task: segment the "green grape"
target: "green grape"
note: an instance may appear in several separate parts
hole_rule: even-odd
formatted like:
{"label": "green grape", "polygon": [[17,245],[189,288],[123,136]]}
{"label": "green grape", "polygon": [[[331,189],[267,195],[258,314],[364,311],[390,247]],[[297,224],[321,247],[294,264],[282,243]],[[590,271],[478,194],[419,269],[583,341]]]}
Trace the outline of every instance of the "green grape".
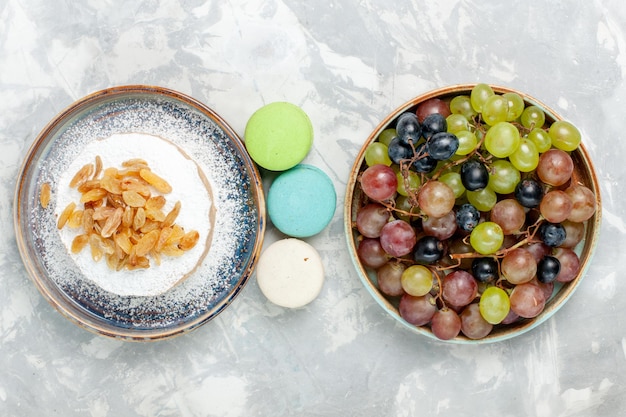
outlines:
{"label": "green grape", "polygon": [[449,186],[452,190],[456,200],[464,194],[466,190],[462,183],[461,176],[459,172],[452,171],[444,174],[439,177],[439,181],[440,181]]}
{"label": "green grape", "polygon": [[467,191],[466,193],[469,204],[470,203],[478,210],[482,212],[489,212],[497,202],[497,194],[488,186],[482,189],[474,191]]}
{"label": "green grape", "polygon": [[419,188],[421,184],[421,180],[419,175],[416,171],[407,170],[407,178],[405,179],[403,174],[400,170],[396,174],[398,183],[397,190],[398,193],[403,196],[408,196],[410,192],[407,192],[407,184],[410,191],[416,192]]}
{"label": "green grape", "polygon": [[539,153],[544,153],[552,147],[552,140],[549,135],[547,131],[541,128],[533,128],[528,134],[528,139],[532,141],[535,145]]}
{"label": "green grape", "polygon": [[463,115],[457,114],[450,114],[446,119],[447,127],[447,131],[451,133],[456,134],[457,132],[465,130],[466,132],[469,128],[469,124],[467,119]]}
{"label": "green grape", "polygon": [[495,94],[492,88],[488,85],[483,83],[479,83],[472,88],[470,95],[470,99],[472,107],[476,112],[482,112],[483,106],[489,97],[493,96]]}
{"label": "green grape", "polygon": [[378,139],[379,142],[387,146],[388,146],[391,141],[397,136],[396,130],[393,128],[389,128],[382,131],[379,136]]}
{"label": "green grape", "polygon": [[483,291],[479,301],[479,310],[482,317],[490,324],[499,324],[508,315],[510,308],[510,303],[508,293],[500,288],[495,286],[491,286]]}
{"label": "green grape", "polygon": [[433,286],[433,275],[430,269],[423,265],[412,265],[405,269],[401,276],[401,285],[405,292],[413,296],[423,296],[430,292]]}
{"label": "green grape", "polygon": [[414,218],[414,217],[403,213],[417,213],[420,211],[411,204],[410,198],[406,196],[398,195],[395,200],[395,207],[398,211],[394,212],[394,216],[398,219],[410,222],[410,220]]}
{"label": "green grape", "polygon": [[514,121],[518,119],[521,115],[525,107],[524,101],[522,97],[518,94],[513,92],[505,93],[504,92],[503,97],[508,101],[508,109],[506,121]]}
{"label": "green grape", "polygon": [[466,155],[473,151],[476,147],[478,143],[478,140],[475,133],[468,130],[462,130],[455,133],[459,141],[459,147],[457,148],[456,155]]}
{"label": "green grape", "polygon": [[387,166],[391,166],[392,162],[388,155],[388,150],[387,146],[379,142],[373,142],[366,148],[365,155],[365,161],[368,166],[372,166],[378,164],[386,165]]}
{"label": "green grape", "polygon": [[521,139],[519,131],[516,126],[508,122],[499,122],[490,128],[485,135],[484,145],[488,152],[498,158],[503,158],[508,156],[516,150],[520,143]]}
{"label": "green grape", "polygon": [[508,158],[515,168],[522,172],[529,172],[533,170],[537,167],[539,160],[539,153],[534,143],[527,138],[523,138],[520,143],[519,147]]}
{"label": "green grape", "polygon": [[507,120],[508,110],[508,100],[500,95],[494,94],[487,99],[483,105],[482,110],[482,115],[483,119],[487,125],[492,126],[500,122],[504,122]]}
{"label": "green grape", "polygon": [[513,166],[511,162],[505,159],[497,160],[492,163],[489,175],[488,187],[497,193],[502,194],[509,194],[514,192],[517,185],[521,179],[521,175],[519,170]]}
{"label": "green grape", "polygon": [[532,105],[525,108],[520,117],[520,121],[523,126],[529,129],[537,127],[542,127],[545,122],[545,115],[544,111],[539,106]]}
{"label": "green grape", "polygon": [[548,131],[553,146],[564,151],[570,152],[576,149],[579,145],[581,141],[581,133],[575,126],[568,122],[560,120],[553,123],[550,127]]}
{"label": "green grape", "polygon": [[504,235],[500,226],[496,222],[484,221],[486,222],[479,223],[472,231],[470,235],[470,243],[476,252],[485,255],[493,254],[501,247],[504,240]]}
{"label": "green grape", "polygon": [[456,114],[460,114],[464,116],[468,120],[472,120],[477,114],[477,113],[472,106],[470,97],[466,95],[461,95],[453,97],[449,104],[451,113]]}

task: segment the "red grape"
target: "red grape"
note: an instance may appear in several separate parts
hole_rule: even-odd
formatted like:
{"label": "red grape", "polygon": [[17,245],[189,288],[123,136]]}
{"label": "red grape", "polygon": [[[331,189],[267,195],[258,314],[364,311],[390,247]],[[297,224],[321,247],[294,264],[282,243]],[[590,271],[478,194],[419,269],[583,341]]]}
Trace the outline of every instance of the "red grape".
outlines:
{"label": "red grape", "polygon": [[584,236],[585,232],[585,224],[567,220],[560,223],[565,229],[566,233],[566,237],[565,242],[561,243],[560,247],[569,248],[575,248],[582,240]]}
{"label": "red grape", "polygon": [[541,181],[549,185],[556,186],[563,185],[571,178],[574,167],[573,160],[569,154],[559,149],[550,149],[539,156],[539,162],[536,171]]}
{"label": "red grape", "polygon": [[429,323],[437,310],[436,304],[434,298],[428,294],[424,296],[412,296],[408,294],[404,294],[400,300],[399,306],[398,308],[400,316],[409,323],[419,327]]}
{"label": "red grape", "polygon": [[504,199],[496,203],[492,209],[490,215],[490,220],[500,225],[504,234],[509,235],[520,231],[526,220],[525,208],[514,199]]}
{"label": "red grape", "polygon": [[556,190],[552,190],[545,195],[542,200],[539,207],[542,215],[545,219],[552,223],[559,223],[567,219],[570,215],[573,205],[571,198],[564,191]]}
{"label": "red grape", "polygon": [[369,197],[374,200],[381,201],[387,200],[393,197],[396,192],[398,184],[396,174],[393,169],[385,165],[377,164],[366,169],[363,173],[360,180],[362,191]]}
{"label": "red grape", "polygon": [[535,262],[539,262],[543,257],[551,252],[551,247],[550,247],[542,242],[534,242],[529,244],[524,248],[528,251],[534,256]]}
{"label": "red grape", "polygon": [[513,311],[521,317],[527,318],[531,318],[535,317],[541,313],[545,306],[545,297],[543,291],[539,286],[532,283],[526,283],[515,286],[510,295],[510,306]]}
{"label": "red grape", "polygon": [[425,183],[421,188],[418,195],[418,203],[423,212],[427,215],[438,218],[448,214],[453,209],[455,202],[454,193],[450,187],[442,182],[433,180]]}
{"label": "red grape", "polygon": [[564,283],[571,281],[576,277],[580,269],[580,260],[578,256],[572,249],[564,248],[556,248],[553,255],[558,259],[561,265],[560,271],[557,276],[556,281]]}
{"label": "red grape", "polygon": [[454,338],[460,333],[461,327],[461,320],[458,314],[453,309],[445,308],[437,311],[432,317],[430,326],[433,333],[436,337],[442,340],[448,340]]}
{"label": "red grape", "polygon": [[502,259],[501,264],[502,273],[509,283],[514,284],[521,284],[530,281],[535,275],[537,271],[537,263],[532,253],[524,248],[520,247],[512,250]]}
{"label": "red grape", "polygon": [[587,187],[579,185],[574,185],[566,189],[565,192],[570,198],[573,204],[571,212],[567,219],[574,222],[583,222],[592,217],[595,212],[596,202],[595,194]]}
{"label": "red grape", "polygon": [[467,305],[473,301],[477,295],[478,287],[477,283],[473,276],[468,272],[463,270],[455,270],[444,277],[442,284],[442,291],[443,299],[448,303],[454,306],[461,307]]}
{"label": "red grape", "polygon": [[416,110],[416,114],[420,123],[422,123],[427,116],[429,115],[438,113],[445,117],[449,116],[451,113],[449,105],[446,101],[437,98],[433,98],[423,102],[418,106]]}
{"label": "red grape", "polygon": [[377,276],[378,288],[385,294],[392,297],[401,296],[404,292],[401,283],[401,278],[402,274],[406,268],[401,262],[390,261],[381,266],[377,271]]}
{"label": "red grape", "polygon": [[471,339],[479,339],[483,338],[489,334],[493,328],[493,325],[487,322],[482,316],[480,312],[478,303],[473,303],[464,308],[460,315],[461,321],[461,332],[467,337]]}
{"label": "red grape", "polygon": [[374,238],[379,237],[382,227],[387,223],[391,213],[383,206],[377,203],[371,203],[358,210],[356,222],[357,229],[361,235],[370,238]]}
{"label": "red grape", "polygon": [[519,319],[519,315],[516,314],[513,310],[509,310],[509,312],[505,318],[504,318],[500,324],[505,324],[503,325],[511,324],[518,320]]}
{"label": "red grape", "polygon": [[422,226],[424,233],[430,236],[433,236],[440,240],[445,240],[453,236],[457,229],[456,215],[453,210],[441,217],[429,217],[422,222]]}
{"label": "red grape", "polygon": [[401,257],[409,254],[415,245],[416,241],[416,234],[410,224],[403,220],[395,220],[385,224],[381,230],[380,241],[382,248],[390,255],[394,257]]}
{"label": "red grape", "polygon": [[384,250],[381,245],[379,239],[364,238],[360,243],[357,249],[357,254],[359,258],[364,265],[373,269],[377,269],[386,263],[390,257]]}

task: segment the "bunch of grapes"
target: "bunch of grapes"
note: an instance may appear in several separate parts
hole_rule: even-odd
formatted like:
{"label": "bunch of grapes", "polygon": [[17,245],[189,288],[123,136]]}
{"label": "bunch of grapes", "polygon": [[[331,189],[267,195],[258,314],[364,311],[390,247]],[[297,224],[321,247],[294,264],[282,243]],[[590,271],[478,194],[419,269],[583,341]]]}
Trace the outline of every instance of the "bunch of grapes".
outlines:
{"label": "bunch of grapes", "polygon": [[577,180],[571,154],[580,144],[581,134],[573,124],[561,120],[548,123],[543,108],[527,104],[519,94],[512,92],[498,94],[487,84],[477,84],[468,95],[458,95],[448,100],[432,98],[401,114],[366,149],[357,185],[362,191],[354,225],[358,233],[358,256],[363,265],[375,271],[380,292],[397,305],[400,316],[413,326],[428,326],[436,337],[446,340],[462,335],[470,339],[484,338],[497,326],[507,326],[539,315],[552,295],[556,283],[567,283],[576,277],[580,268],[580,259],[575,249],[584,238],[587,222],[596,212],[596,196],[592,190]]}

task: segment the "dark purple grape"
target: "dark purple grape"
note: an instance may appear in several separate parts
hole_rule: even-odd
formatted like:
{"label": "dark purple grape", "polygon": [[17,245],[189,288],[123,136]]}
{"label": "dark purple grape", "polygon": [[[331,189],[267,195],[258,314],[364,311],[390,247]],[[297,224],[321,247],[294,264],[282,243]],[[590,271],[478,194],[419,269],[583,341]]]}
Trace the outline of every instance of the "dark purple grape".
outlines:
{"label": "dark purple grape", "polygon": [[447,132],[447,125],[446,118],[442,114],[434,113],[429,115],[423,120],[422,125],[422,136],[427,139],[428,139],[435,134],[441,132]]}
{"label": "dark purple grape", "polygon": [[415,113],[407,112],[400,115],[397,120],[396,126],[396,130],[397,136],[403,144],[407,145],[411,143],[416,144],[421,136],[421,128],[417,117]]}
{"label": "dark purple grape", "polygon": [[538,231],[539,237],[545,244],[551,247],[557,247],[561,245],[566,239],[566,230],[561,224],[557,223],[551,223],[546,221],[541,224]]}
{"label": "dark purple grape", "polygon": [[474,228],[479,223],[480,219],[480,212],[471,204],[468,203],[464,204],[457,210],[456,217],[457,226],[461,229],[467,232],[471,232]]}
{"label": "dark purple grape", "polygon": [[498,277],[498,265],[497,261],[493,258],[489,257],[485,257],[481,258],[477,258],[473,260],[471,268],[472,274],[477,281],[482,282],[488,282],[493,280]]}
{"label": "dark purple grape", "polygon": [[487,186],[489,179],[489,173],[485,165],[478,161],[473,159],[470,159],[462,164],[460,173],[462,182],[465,188],[469,191],[474,191],[482,189]]}
{"label": "dark purple grape", "polygon": [[444,249],[443,243],[438,239],[432,236],[424,236],[418,240],[414,247],[414,260],[419,263],[428,264],[435,262],[440,259],[443,255]]}
{"label": "dark purple grape", "polygon": [[414,161],[412,165],[415,170],[420,173],[428,173],[432,171],[436,168],[438,161],[431,157],[427,152],[425,148],[425,142],[416,147],[416,152],[419,157]]}
{"label": "dark purple grape", "polygon": [[455,134],[447,132],[440,132],[433,135],[426,143],[426,151],[428,152],[429,156],[438,161],[446,160],[453,156],[459,147],[459,141]]}
{"label": "dark purple grape", "polygon": [[550,283],[554,281],[558,275],[560,271],[560,261],[556,257],[550,256],[546,256],[540,260],[537,266],[537,279],[542,283]]}
{"label": "dark purple grape", "polygon": [[410,160],[414,154],[413,149],[410,145],[403,143],[398,137],[394,137],[391,141],[388,146],[388,155],[392,162],[399,165],[402,160]]}
{"label": "dark purple grape", "polygon": [[537,181],[530,178],[526,178],[518,183],[515,189],[515,197],[518,202],[523,206],[527,208],[534,208],[538,207],[542,200],[544,193],[542,185]]}

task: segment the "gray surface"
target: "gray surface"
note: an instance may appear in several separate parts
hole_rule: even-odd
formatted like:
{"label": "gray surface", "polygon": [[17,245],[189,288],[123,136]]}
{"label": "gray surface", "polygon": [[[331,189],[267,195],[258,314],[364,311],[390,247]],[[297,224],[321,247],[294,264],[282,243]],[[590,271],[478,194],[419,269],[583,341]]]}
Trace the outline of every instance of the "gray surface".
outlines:
{"label": "gray surface", "polygon": [[[61,2],[38,0],[0,0],[0,409],[1,416],[417,416],[617,416],[625,406],[625,285],[622,276],[626,227],[624,223],[624,124],[626,52],[626,17],[621,1],[557,2],[422,2],[374,0],[201,2],[151,1],[130,2],[114,1]],[[316,134],[314,148],[305,160],[330,174],[338,194],[338,209],[330,227],[308,241],[322,253],[328,279],[318,299],[302,310],[284,310],[268,303],[252,279],[232,306],[211,323],[184,337],[152,344],[125,343],[96,336],[71,324],[48,305],[27,277],[15,244],[11,209],[16,174],[27,149],[44,125],[70,103],[98,89],[129,83],[153,84],[181,90],[215,109],[242,135],[248,117],[263,104],[282,99],[302,106],[312,119]],[[485,346],[448,346],[411,334],[388,318],[361,285],[348,256],[342,226],[342,199],[352,162],[363,141],[381,118],[410,98],[437,87],[466,82],[486,82],[520,89],[543,101],[579,127],[596,166],[603,194],[604,221],[596,256],[585,280],[566,306],[539,328],[511,341]],[[270,227],[265,244],[282,237]]]}

